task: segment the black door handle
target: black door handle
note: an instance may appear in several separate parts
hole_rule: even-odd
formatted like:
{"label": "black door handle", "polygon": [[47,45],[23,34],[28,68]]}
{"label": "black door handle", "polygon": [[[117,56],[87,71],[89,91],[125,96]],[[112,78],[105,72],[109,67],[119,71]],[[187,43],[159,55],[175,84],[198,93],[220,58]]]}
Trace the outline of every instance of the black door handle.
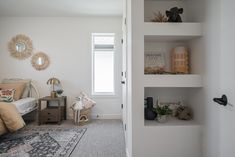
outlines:
{"label": "black door handle", "polygon": [[226,106],[227,106],[228,102],[227,100],[227,96],[226,95],[222,95],[222,97],[220,98],[214,98],[213,101],[221,105]]}
{"label": "black door handle", "polygon": [[230,103],[229,103],[226,95],[222,95],[222,97],[220,98],[214,98],[213,101],[221,105],[226,106],[228,105],[233,107],[234,106]]}
{"label": "black door handle", "polygon": [[125,81],[121,81],[122,84],[125,84]]}

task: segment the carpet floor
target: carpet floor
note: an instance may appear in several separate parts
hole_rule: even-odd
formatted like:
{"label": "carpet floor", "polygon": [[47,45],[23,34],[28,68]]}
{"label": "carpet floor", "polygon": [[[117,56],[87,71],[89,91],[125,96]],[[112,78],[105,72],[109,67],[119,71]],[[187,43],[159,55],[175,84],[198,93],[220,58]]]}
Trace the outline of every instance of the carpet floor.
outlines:
{"label": "carpet floor", "polygon": [[121,121],[119,120],[94,120],[93,122],[83,127],[87,127],[87,130],[80,142],[73,152],[71,156],[72,157],[126,157],[125,144],[123,126]]}
{"label": "carpet floor", "polygon": [[[77,126],[80,128],[87,128],[87,129],[80,141],[75,148],[70,157],[126,157],[125,144],[123,126],[121,120],[93,120],[92,122],[86,125],[82,126]],[[71,121],[67,120],[68,121],[63,121],[63,123],[59,126],[62,127],[70,127],[75,125]],[[37,125],[33,123],[28,125],[33,125]],[[50,125],[41,125],[44,126],[52,126]],[[56,126],[58,125],[53,125]]]}

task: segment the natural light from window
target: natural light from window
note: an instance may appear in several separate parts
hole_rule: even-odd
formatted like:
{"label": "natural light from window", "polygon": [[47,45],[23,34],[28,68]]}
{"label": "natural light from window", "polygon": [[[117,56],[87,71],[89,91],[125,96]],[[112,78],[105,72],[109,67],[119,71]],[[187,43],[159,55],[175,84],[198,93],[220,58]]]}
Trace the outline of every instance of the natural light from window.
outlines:
{"label": "natural light from window", "polygon": [[94,33],[93,35],[92,33],[92,62],[93,66],[92,73],[92,87],[93,95],[115,95],[114,80],[114,59],[115,61],[114,54],[114,44],[115,38],[113,33],[105,34]]}

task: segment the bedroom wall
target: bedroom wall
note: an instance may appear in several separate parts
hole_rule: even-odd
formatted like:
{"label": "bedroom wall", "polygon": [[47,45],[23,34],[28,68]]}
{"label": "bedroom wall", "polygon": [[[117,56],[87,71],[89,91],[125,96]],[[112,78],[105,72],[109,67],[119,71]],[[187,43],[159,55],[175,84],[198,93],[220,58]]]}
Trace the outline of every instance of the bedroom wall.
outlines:
{"label": "bedroom wall", "polygon": [[[95,116],[99,115],[100,118],[120,118],[121,112],[121,88],[120,83],[121,79],[120,75],[121,71],[121,43],[119,42],[121,39],[121,30],[122,22],[121,17],[68,17],[62,18],[32,17],[6,18],[0,18],[0,81],[4,78],[32,78],[36,83],[42,97],[50,94],[50,88],[45,82],[51,77],[56,77],[60,79],[65,92],[63,93],[68,96],[68,105],[70,106],[74,100],[74,98],[82,91],[86,91],[90,96],[91,92],[91,33],[116,33],[116,75],[118,78],[116,81],[117,97],[93,97],[97,104],[93,110],[92,115]],[[51,63],[47,69],[43,71],[36,71],[31,65],[30,58],[22,61],[10,57],[7,47],[7,42],[11,40],[11,38],[18,34],[24,34],[28,36],[32,39],[34,47],[34,53],[40,51],[45,52],[49,56]],[[69,115],[71,118],[71,110],[69,108],[70,113]]]}

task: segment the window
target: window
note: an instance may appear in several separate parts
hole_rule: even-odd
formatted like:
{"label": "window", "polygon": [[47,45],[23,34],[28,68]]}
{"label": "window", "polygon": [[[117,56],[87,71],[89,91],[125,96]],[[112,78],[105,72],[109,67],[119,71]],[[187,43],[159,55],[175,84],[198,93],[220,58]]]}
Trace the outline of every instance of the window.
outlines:
{"label": "window", "polygon": [[115,49],[114,42],[115,38],[113,33],[105,34],[101,34],[95,33],[93,34],[92,35],[92,94],[95,95],[115,95],[114,76],[114,63],[115,57],[114,53]]}

